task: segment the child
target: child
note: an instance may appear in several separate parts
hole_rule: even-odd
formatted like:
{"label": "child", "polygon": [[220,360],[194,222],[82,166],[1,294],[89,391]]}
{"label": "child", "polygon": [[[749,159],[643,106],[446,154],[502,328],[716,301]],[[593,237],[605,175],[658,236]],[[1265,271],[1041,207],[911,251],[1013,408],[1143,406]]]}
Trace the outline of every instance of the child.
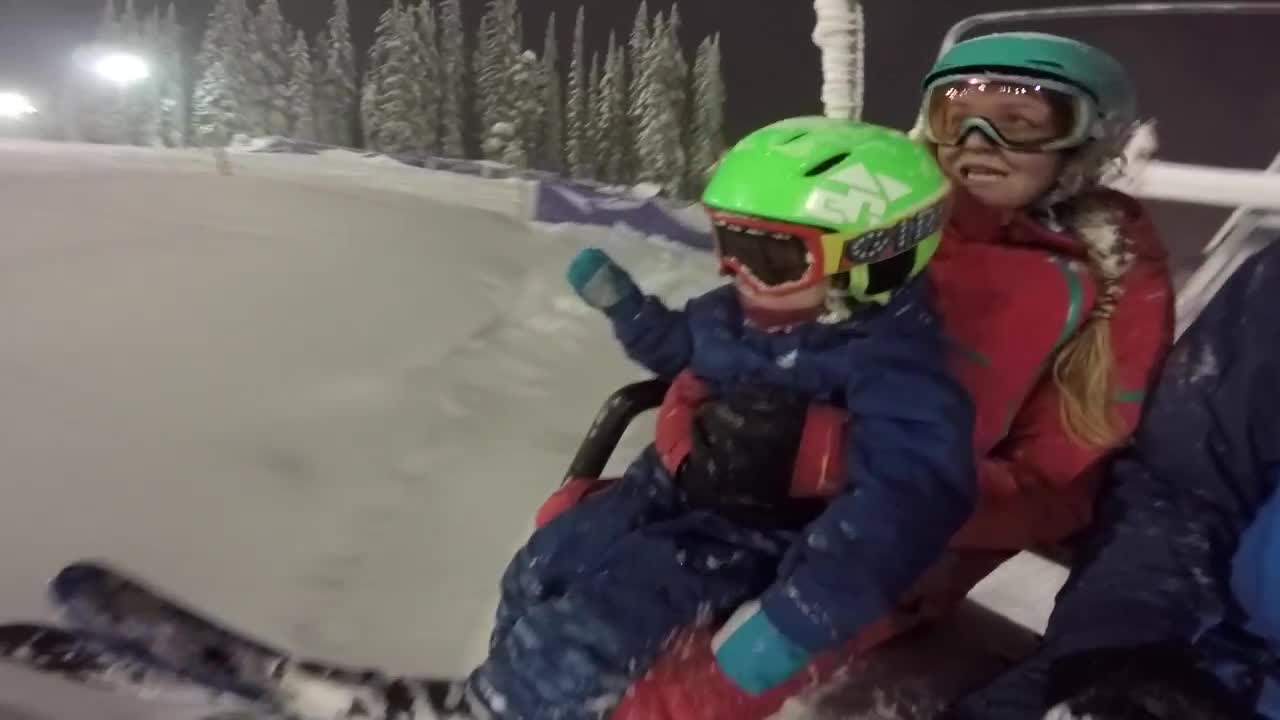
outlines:
{"label": "child", "polygon": [[[599,249],[584,250],[569,267],[569,282],[586,302],[606,313],[629,356],[660,376],[675,380],[663,412],[691,411],[688,447],[677,467],[667,467],[662,441],[647,449],[618,482],[586,498],[536,531],[505,573],[490,655],[466,682],[471,714],[504,718],[593,718],[605,715],[678,630],[695,622],[719,622],[733,615],[717,641],[724,666],[744,687],[768,688],[803,668],[812,654],[837,645],[883,614],[937,556],[973,508],[972,406],[962,388],[947,374],[941,336],[920,274],[937,247],[949,186],[927,149],[899,132],[849,121],[803,117],[778,123],[747,136],[724,157],[703,198],[714,224],[719,264],[732,283],[694,299],[680,312],[642,294],[627,274]],[[809,404],[835,405],[849,411],[844,492],[820,504],[789,500],[800,430]],[[757,433],[740,434],[743,412],[769,407],[791,419]],[[701,412],[693,398],[716,398],[715,413]]]}

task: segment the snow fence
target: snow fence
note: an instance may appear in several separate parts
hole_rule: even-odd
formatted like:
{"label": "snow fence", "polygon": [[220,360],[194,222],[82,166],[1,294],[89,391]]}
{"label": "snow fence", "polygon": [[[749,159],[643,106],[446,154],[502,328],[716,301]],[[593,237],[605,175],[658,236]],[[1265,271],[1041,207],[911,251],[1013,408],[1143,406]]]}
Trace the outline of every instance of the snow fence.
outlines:
{"label": "snow fence", "polygon": [[[630,228],[640,237],[657,236],[701,250],[710,250],[712,246],[709,221],[698,206],[674,203],[653,192],[568,179],[544,171],[520,169],[494,162],[457,159],[410,153],[389,154],[360,151],[279,137],[242,138],[232,143],[233,150],[240,152],[276,154],[323,155],[331,159],[360,160],[385,166],[390,162],[434,173],[449,173],[456,176],[438,187],[440,200],[506,214],[521,220],[552,224],[570,224]],[[421,184],[431,184],[426,176],[421,176]],[[349,166],[342,174],[352,175]]]}

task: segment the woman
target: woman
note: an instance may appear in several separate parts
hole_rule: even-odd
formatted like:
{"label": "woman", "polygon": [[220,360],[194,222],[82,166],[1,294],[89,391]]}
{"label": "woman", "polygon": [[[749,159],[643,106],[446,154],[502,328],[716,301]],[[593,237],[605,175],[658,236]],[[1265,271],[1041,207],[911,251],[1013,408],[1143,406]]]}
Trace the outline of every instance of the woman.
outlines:
{"label": "woman", "polygon": [[[889,638],[953,610],[975,584],[1015,553],[1034,545],[1062,541],[1087,525],[1099,482],[1098,467],[1133,432],[1147,388],[1172,339],[1172,296],[1164,254],[1147,213],[1135,199],[1101,188],[1101,178],[1120,154],[1136,123],[1134,93],[1125,69],[1106,53],[1062,36],[1023,33],[990,35],[960,43],[939,60],[926,79],[921,122],[922,138],[935,147],[939,164],[957,186],[957,198],[939,250],[928,270],[947,332],[956,351],[955,367],[974,399],[977,415],[974,442],[981,495],[976,513],[954,537],[946,554],[891,614],[779,685],[747,688],[722,671],[722,666],[740,667],[739,658],[716,657],[709,630],[687,631],[649,674],[638,682],[611,717],[621,720],[768,717],[788,698]],[[843,451],[809,452],[840,435],[829,412],[811,413],[798,465],[819,466],[843,459]]]}

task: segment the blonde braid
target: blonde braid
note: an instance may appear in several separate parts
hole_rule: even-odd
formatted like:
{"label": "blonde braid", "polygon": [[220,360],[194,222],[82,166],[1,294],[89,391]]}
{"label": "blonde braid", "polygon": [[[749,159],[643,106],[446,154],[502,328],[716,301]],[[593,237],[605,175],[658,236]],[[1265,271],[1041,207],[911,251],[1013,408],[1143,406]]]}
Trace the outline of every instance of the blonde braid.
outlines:
{"label": "blonde braid", "polygon": [[1053,368],[1054,381],[1061,392],[1060,411],[1063,426],[1077,443],[1098,447],[1109,447],[1120,440],[1122,432],[1114,409],[1115,387],[1110,321],[1124,293],[1123,279],[1137,260],[1131,242],[1122,232],[1119,212],[1095,202],[1080,201],[1080,206],[1070,213],[1068,224],[1074,235],[1086,245],[1091,269],[1099,288],[1095,305],[1087,322],[1057,354]]}

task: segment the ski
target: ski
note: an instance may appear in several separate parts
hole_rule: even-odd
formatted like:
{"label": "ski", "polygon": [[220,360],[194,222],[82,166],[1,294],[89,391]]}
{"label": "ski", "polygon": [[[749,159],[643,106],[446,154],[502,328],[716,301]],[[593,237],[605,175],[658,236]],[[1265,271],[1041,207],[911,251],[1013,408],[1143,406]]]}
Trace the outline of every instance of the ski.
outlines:
{"label": "ski", "polygon": [[138,648],[126,646],[117,639],[100,636],[86,631],[38,623],[13,623],[0,625],[0,662],[21,667],[30,671],[56,676],[74,683],[102,690],[127,694],[145,699],[177,704],[204,704],[218,702],[223,699],[224,693],[201,684],[179,672],[165,667]]}
{"label": "ski", "polygon": [[395,678],[375,670],[295,658],[292,654],[237,630],[194,609],[118,569],[101,562],[78,562],[63,569],[50,583],[50,599],[70,625],[98,637],[110,639],[146,661],[174,671],[214,691],[230,693],[288,717],[334,719],[345,718],[384,718],[388,720],[422,720],[454,716],[461,702],[460,681],[429,678]]}

